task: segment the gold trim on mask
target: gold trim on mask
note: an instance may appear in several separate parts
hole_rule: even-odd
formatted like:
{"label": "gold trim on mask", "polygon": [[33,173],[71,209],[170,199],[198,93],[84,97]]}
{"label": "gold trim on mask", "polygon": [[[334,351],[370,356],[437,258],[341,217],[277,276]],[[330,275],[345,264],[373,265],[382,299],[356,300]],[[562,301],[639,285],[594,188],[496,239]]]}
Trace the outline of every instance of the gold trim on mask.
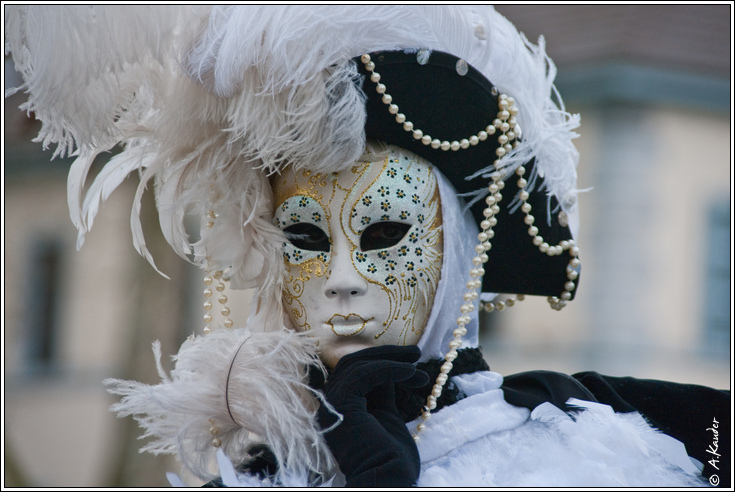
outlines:
{"label": "gold trim on mask", "polygon": [[[300,299],[304,291],[304,284],[311,279],[311,275],[322,278],[327,272],[327,262],[318,256],[297,264],[284,258],[285,262],[293,267],[299,267],[299,277],[289,274],[284,283],[283,296],[285,303],[291,307],[290,317],[295,328],[306,332],[312,328],[308,320],[307,311]],[[303,196],[311,198],[320,205],[324,214],[323,224],[326,224],[326,232],[331,244],[331,234],[329,222],[331,217],[331,210],[328,206],[334,196],[334,189],[325,207],[323,194],[317,191],[318,186],[323,188],[327,186],[327,175],[305,170],[299,173],[293,173],[293,183],[286,186],[282,185],[274,190],[274,196],[279,208],[292,197]]]}
{"label": "gold trim on mask", "polygon": [[[392,152],[382,160],[382,166],[371,183],[356,198],[358,182],[354,184],[340,209],[340,224],[346,237],[350,240],[352,246],[351,257],[353,265],[358,273],[368,282],[379,286],[389,298],[389,313],[383,324],[383,330],[373,336],[378,339],[392,327],[393,323],[401,318],[403,301],[410,301],[409,307],[402,316],[404,323],[398,338],[405,340],[409,331],[422,333],[425,323],[420,327],[415,327],[415,317],[419,301],[423,300],[428,312],[433,304],[433,296],[426,295],[429,291],[435,293],[440,273],[441,252],[435,249],[443,244],[441,233],[441,216],[438,185],[430,167],[426,167],[426,179],[418,191],[424,196],[427,187],[433,185],[430,198],[419,197],[428,206],[425,231],[421,237],[427,247],[424,266],[420,267],[415,266],[411,277],[407,279],[404,274],[397,277],[391,273],[382,282],[365,273],[355,262],[355,252],[357,246],[345,229],[349,230],[354,236],[360,236],[366,227],[356,228],[351,221],[356,218],[356,207],[367,197],[380,191],[375,185],[384,184],[390,179],[387,174],[389,166],[392,162],[397,169],[403,169],[404,176],[411,176],[411,179],[418,179],[418,175],[409,175],[412,168],[418,162],[411,159],[407,166],[399,161],[396,152]],[[413,222],[413,229],[417,229],[417,217],[408,222]],[[425,294],[421,299],[416,295],[417,291],[421,291]],[[406,240],[402,241],[388,249],[395,249]],[[369,167],[371,172],[377,162],[372,162]],[[349,203],[349,214],[345,213],[345,206]],[[423,284],[423,288],[419,289],[418,283]],[[372,250],[371,254],[381,254]]]}

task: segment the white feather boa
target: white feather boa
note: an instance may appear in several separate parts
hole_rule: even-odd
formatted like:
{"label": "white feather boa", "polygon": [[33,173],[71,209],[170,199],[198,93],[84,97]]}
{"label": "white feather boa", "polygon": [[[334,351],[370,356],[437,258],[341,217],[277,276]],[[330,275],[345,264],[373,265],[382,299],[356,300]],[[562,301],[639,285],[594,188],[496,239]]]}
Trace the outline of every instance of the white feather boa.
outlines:
{"label": "white feather boa", "polygon": [[[132,415],[145,430],[144,436],[155,439],[143,447],[141,451],[175,454],[182,460],[183,465],[200,478],[208,480],[216,476],[214,437],[221,439],[220,449],[237,465],[248,459],[247,451],[253,444],[266,443],[274,453],[280,466],[278,480],[293,476],[308,476],[311,472],[324,473],[334,469],[333,459],[323,439],[315,418],[320,403],[316,392],[308,386],[307,366],[317,364],[320,368],[312,338],[287,330],[265,333],[258,333],[243,329],[219,329],[205,336],[191,337],[183,344],[175,358],[175,368],[169,377],[160,366],[160,345],[156,342],[154,347],[161,383],[154,385],[116,379],[105,380],[110,392],[124,397],[111,408],[121,417]],[[209,431],[213,426],[217,428],[216,436]]]}

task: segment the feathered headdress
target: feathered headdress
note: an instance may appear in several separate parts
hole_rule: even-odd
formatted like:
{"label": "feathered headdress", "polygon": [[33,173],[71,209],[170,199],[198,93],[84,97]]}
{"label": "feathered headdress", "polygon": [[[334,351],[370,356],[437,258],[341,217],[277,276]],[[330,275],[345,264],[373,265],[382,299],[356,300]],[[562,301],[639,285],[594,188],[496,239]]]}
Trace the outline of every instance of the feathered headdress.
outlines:
{"label": "feathered headdress", "polygon": [[[278,310],[283,265],[279,249],[284,237],[271,222],[271,191],[266,177],[287,165],[319,171],[339,171],[359,157],[365,145],[366,99],[355,57],[377,51],[422,49],[447,52],[473,66],[500,91],[515,97],[522,136],[519,146],[502,161],[509,171],[535,159],[534,177],[541,175],[549,196],[557,198],[574,237],[578,219],[575,193],[577,153],[571,142],[578,119],[563,112],[553,87],[555,68],[545,54],[543,44],[533,46],[505,19],[488,6],[325,6],[279,5],[257,6],[22,6],[8,7],[6,53],[11,53],[30,99],[23,107],[44,123],[38,141],[57,144],[55,155],[77,155],[68,177],[68,199],[72,221],[79,230],[78,247],[92,224],[100,205],[130,172],[139,171],[141,178],[131,216],[134,247],[152,263],[139,220],[141,195],[153,180],[162,232],[176,253],[210,270],[224,270],[234,288],[259,287],[262,311]],[[95,157],[117,145],[125,149],[109,161],[85,193],[86,176]],[[201,218],[199,235],[188,237],[183,222],[189,213]],[[487,161],[473,173],[487,176],[493,163]]]}

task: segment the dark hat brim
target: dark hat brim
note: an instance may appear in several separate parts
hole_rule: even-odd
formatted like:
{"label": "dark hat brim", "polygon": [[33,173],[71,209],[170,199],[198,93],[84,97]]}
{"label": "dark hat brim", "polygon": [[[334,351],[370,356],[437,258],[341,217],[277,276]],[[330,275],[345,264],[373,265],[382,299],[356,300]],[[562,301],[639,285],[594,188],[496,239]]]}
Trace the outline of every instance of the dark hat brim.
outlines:
{"label": "dark hat brim", "polygon": [[[427,60],[418,61],[417,54],[399,51],[369,53],[383,82],[402,114],[425,134],[441,140],[456,141],[475,135],[493,121],[498,113],[498,94],[492,83],[468,63],[464,75],[459,74],[457,68],[458,56],[433,50]],[[549,296],[558,296],[565,290],[569,255],[549,256],[534,245],[521,211],[510,212],[509,206],[518,190],[513,178],[507,180],[497,220],[483,280],[482,291],[487,292]],[[477,145],[456,151],[436,149],[417,140],[398,123],[388,109],[360,58],[355,58],[359,71],[364,75],[362,88],[367,97],[366,137],[402,147],[415,153],[431,162],[449,179],[459,194],[470,194],[488,186],[490,180],[480,177],[467,179],[479,170],[489,167],[496,160],[497,138],[490,137]],[[542,177],[538,176],[527,201],[532,207],[539,233],[549,245],[573,238],[568,227],[561,225],[555,216],[559,211],[557,198],[548,196]],[[483,211],[486,207],[484,199],[472,205],[471,210],[478,224],[484,219]],[[532,175],[534,162],[525,164],[527,177]],[[571,293],[573,299],[577,287]]]}

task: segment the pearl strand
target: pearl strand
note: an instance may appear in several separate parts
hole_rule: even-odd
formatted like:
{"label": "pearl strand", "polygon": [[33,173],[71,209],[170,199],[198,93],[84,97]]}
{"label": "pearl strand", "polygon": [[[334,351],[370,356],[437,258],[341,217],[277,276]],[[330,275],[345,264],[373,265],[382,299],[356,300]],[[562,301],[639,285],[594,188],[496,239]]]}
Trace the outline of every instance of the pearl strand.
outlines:
{"label": "pearl strand", "polygon": [[[203,280],[206,287],[203,292],[205,299],[203,305],[205,312],[203,319],[206,324],[203,330],[205,334],[211,333],[212,329],[210,325],[213,320],[213,316],[210,312],[213,307],[211,300],[213,293],[210,287],[216,279],[215,291],[219,292],[218,301],[221,306],[220,313],[225,317],[224,326],[227,328],[233,328],[234,322],[229,317],[231,310],[226,304],[228,299],[224,292],[226,286],[223,281],[223,272],[220,270],[213,273],[214,274],[207,273]],[[210,228],[214,227],[214,220],[219,216],[210,209],[207,214],[208,220],[206,227]]]}
{"label": "pearl strand", "polygon": [[518,302],[525,300],[525,295],[519,294],[520,295],[512,296],[508,297],[505,301],[499,301],[495,302],[489,301],[484,301],[480,303],[480,310],[484,310],[485,312],[502,311],[507,307],[513,307]]}
{"label": "pearl strand", "polygon": [[498,203],[502,200],[501,190],[505,187],[500,170],[500,159],[514,148],[517,143],[518,131],[510,132],[511,127],[508,121],[512,114],[509,108],[514,108],[513,99],[502,93],[499,97],[499,106],[500,110],[494,124],[502,132],[498,139],[500,145],[496,151],[498,158],[494,163],[496,170],[491,176],[493,181],[488,187],[489,194],[486,200],[487,207],[483,212],[484,220],[480,223],[481,231],[478,235],[479,244],[475,246],[476,256],[472,259],[473,267],[470,271],[471,280],[466,283],[467,291],[463,296],[465,303],[460,308],[461,315],[456,320],[458,326],[453,332],[454,339],[449,343],[449,350],[446,354],[438,376],[425,404],[422,408],[421,421],[417,426],[416,431],[413,437],[417,443],[420,439],[419,434],[426,429],[426,422],[431,418],[431,410],[435,409],[439,398],[447,381],[455,359],[462,344],[462,338],[467,332],[466,326],[471,320],[470,314],[475,308],[474,302],[479,298],[478,290],[482,287],[482,278],[485,273],[483,266],[488,260],[487,252],[492,248],[490,240],[495,235],[492,229],[497,223],[496,216],[500,210]]}
{"label": "pearl strand", "polygon": [[[371,59],[370,55],[365,54],[360,58],[366,70],[371,73],[370,78],[376,85],[376,92],[382,95],[382,102],[388,106],[388,111],[395,116],[395,121],[403,126],[404,131],[412,133],[414,139],[421,141],[423,145],[430,146],[434,149],[449,150],[456,151],[474,146],[485,140],[499,129],[505,134],[506,140],[500,142],[505,152],[511,151],[505,147],[518,136],[520,136],[520,130],[515,120],[518,110],[512,103],[512,98],[506,98],[511,104],[501,107],[497,118],[483,130],[472,136],[459,140],[450,141],[434,138],[419,129],[414,128],[414,124],[406,119],[405,114],[399,112],[399,106],[394,103],[391,95],[387,93],[386,85],[380,82],[381,77],[379,73],[375,71],[375,64]],[[503,136],[501,135],[499,142]]]}
{"label": "pearl strand", "polygon": [[204,283],[206,287],[203,292],[205,299],[203,306],[205,311],[203,318],[206,325],[203,330],[206,335],[212,331],[210,324],[212,322],[213,318],[210,312],[213,306],[210,299],[212,295],[212,291],[209,286],[213,283],[213,279],[211,275],[207,274],[204,278]]}
{"label": "pearl strand", "polygon": [[209,312],[213,309],[213,304],[210,299],[213,295],[213,291],[210,287],[215,280],[219,281],[215,286],[215,290],[220,293],[217,300],[221,307],[220,313],[225,317],[223,325],[227,328],[232,328],[235,324],[229,317],[231,310],[226,304],[228,300],[227,296],[223,292],[226,286],[223,281],[223,271],[217,271],[212,274],[207,274],[204,278],[204,282],[207,287],[204,289],[203,294],[206,299],[203,305],[206,312],[203,317],[206,325],[203,330],[204,334],[212,332],[210,325],[213,320],[213,315]]}
{"label": "pearl strand", "polygon": [[566,268],[567,274],[567,281],[564,286],[564,290],[559,297],[553,296],[547,298],[552,309],[559,310],[563,309],[571,298],[573,292],[576,287],[575,281],[578,276],[577,268],[581,265],[578,258],[580,251],[573,239],[565,240],[560,241],[557,245],[549,245],[539,233],[538,227],[534,226],[535,218],[531,213],[532,207],[527,201],[530,195],[525,189],[527,182],[523,177],[526,171],[525,167],[519,166],[514,173],[518,176],[517,185],[520,190],[519,197],[522,203],[521,210],[525,215],[524,219],[524,223],[529,226],[528,233],[532,238],[533,244],[538,247],[539,251],[551,257],[560,255],[567,251],[570,257],[570,259]]}
{"label": "pearl strand", "polygon": [[215,419],[208,419],[210,426],[209,431],[213,438],[212,441],[212,447],[218,448],[222,445],[222,441],[220,437],[218,437],[219,433],[219,428],[216,424]]}

